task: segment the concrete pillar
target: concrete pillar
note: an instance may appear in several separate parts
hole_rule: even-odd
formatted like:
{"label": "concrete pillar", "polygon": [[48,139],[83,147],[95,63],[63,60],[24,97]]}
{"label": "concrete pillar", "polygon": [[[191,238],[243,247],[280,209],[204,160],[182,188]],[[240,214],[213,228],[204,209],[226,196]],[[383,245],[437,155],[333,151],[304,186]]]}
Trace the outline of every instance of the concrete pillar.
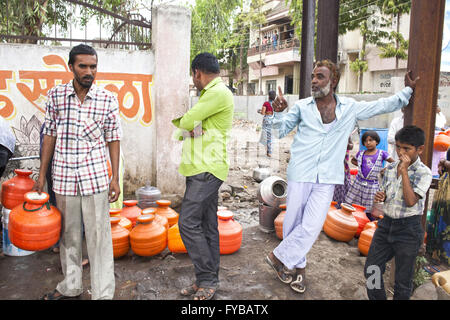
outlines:
{"label": "concrete pillar", "polygon": [[152,42],[155,58],[154,89],[155,122],[156,128],[155,150],[154,157],[155,168],[153,168],[154,176],[152,180],[156,182],[156,187],[164,194],[183,194],[185,187],[185,178],[177,172],[181,157],[181,142],[173,140],[172,136],[176,128],[172,125],[171,120],[184,114],[189,108],[190,50],[191,28],[191,13],[188,8],[171,5],[161,5],[153,8],[152,13]]}

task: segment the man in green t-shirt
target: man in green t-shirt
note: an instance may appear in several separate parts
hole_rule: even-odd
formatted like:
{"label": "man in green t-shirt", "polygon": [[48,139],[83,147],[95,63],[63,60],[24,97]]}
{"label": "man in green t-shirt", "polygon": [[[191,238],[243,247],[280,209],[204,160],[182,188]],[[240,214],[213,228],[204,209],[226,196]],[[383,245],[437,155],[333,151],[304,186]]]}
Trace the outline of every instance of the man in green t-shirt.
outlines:
{"label": "man in green t-shirt", "polygon": [[219,187],[227,178],[229,167],[227,151],[227,143],[232,125],[234,106],[232,93],[221,80],[219,64],[215,56],[208,53],[201,53],[194,58],[191,66],[194,85],[201,91],[200,97],[197,103],[187,112],[183,116],[172,121],[177,128],[176,139],[183,140],[182,157],[179,168],[179,172],[186,177],[186,188],[178,221],[181,237],[194,266],[196,281],[190,286],[181,290],[181,294],[187,296],[194,295],[194,300],[210,300],[214,295],[220,282],[218,277],[220,256],[217,212]]}

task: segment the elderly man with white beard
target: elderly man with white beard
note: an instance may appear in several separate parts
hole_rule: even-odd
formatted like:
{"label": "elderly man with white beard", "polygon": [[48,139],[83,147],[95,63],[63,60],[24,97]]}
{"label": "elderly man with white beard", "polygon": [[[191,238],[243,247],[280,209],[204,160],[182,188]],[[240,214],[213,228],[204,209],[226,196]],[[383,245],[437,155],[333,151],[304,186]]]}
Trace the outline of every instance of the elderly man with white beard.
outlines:
{"label": "elderly man with white beard", "polygon": [[[276,113],[273,124],[275,138],[282,138],[297,127],[297,131],[290,149],[291,155],[287,170],[288,189],[287,194],[287,208],[283,226],[283,239],[279,245],[265,257],[265,261],[272,267],[280,281],[289,285],[296,292],[303,293],[306,289],[305,273],[306,269],[306,256],[317,238],[323,226],[333,195],[335,185],[344,183],[344,161],[348,139],[358,120],[365,120],[378,115],[396,111],[407,105],[419,78],[412,81],[409,70],[405,76],[405,88],[391,97],[379,99],[371,102],[357,101],[351,98],[337,96],[335,92],[340,76],[339,72],[335,64],[327,59],[315,63],[312,75],[311,97],[299,100],[290,109],[288,113]],[[274,111],[281,112],[288,106],[279,86],[279,94],[273,103]]]}

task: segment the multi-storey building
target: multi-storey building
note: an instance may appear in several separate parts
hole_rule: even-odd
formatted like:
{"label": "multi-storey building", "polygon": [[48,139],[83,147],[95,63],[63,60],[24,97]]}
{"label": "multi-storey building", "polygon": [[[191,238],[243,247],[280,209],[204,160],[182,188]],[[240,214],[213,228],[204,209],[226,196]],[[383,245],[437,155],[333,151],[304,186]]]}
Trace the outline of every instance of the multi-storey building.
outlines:
{"label": "multi-storey building", "polygon": [[[247,94],[260,94],[267,95],[269,90],[274,90],[280,85],[285,94],[299,95],[300,69],[300,41],[295,34],[289,11],[289,7],[284,0],[267,0],[262,10],[266,15],[266,23],[258,28],[252,29],[250,33],[250,47],[248,52],[247,61],[249,68]],[[365,50],[368,69],[362,76],[362,85],[359,89],[359,76],[350,69],[350,63],[360,56],[360,53],[363,49],[363,37],[358,29],[339,36],[338,45],[338,63],[341,73],[341,78],[338,88],[338,92],[349,93],[361,91],[366,92],[392,92],[395,88],[395,77],[402,78],[406,72],[407,60],[399,60],[397,70],[395,58],[380,58],[381,50],[374,44],[366,43]],[[399,30],[403,35],[405,39],[409,39],[409,15],[405,14],[400,17],[400,26]],[[393,19],[393,23],[387,31],[397,30],[396,19]],[[278,35],[278,40],[276,44],[271,40],[275,31]],[[371,19],[379,19],[375,11]]]}
{"label": "multi-storey building", "polygon": [[[279,1],[267,0],[262,10],[266,15],[266,23],[250,32],[250,47],[248,51],[247,60],[249,67],[247,94],[262,94],[266,95],[269,90],[275,90],[279,85],[286,94],[299,94],[300,68],[300,55],[299,51],[300,43],[299,39],[295,35],[294,28],[291,24],[291,19],[289,15],[289,9],[284,0]],[[273,37],[276,33],[277,40],[273,42]]]}

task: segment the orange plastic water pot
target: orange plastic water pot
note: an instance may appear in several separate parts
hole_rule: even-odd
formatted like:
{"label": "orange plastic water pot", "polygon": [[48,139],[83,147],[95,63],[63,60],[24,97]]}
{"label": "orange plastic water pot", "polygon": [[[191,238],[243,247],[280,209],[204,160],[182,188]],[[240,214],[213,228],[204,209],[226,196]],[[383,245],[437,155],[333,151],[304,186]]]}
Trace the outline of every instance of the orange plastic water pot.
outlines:
{"label": "orange plastic water pot", "polygon": [[136,224],[137,219],[141,214],[141,210],[137,205],[138,201],[136,200],[127,200],[123,201],[124,206],[120,215],[128,219],[132,222],[132,226],[133,228]]}
{"label": "orange plastic water pot", "polygon": [[187,253],[187,251],[183,242],[181,238],[178,223],[169,228],[168,233],[168,248],[171,252],[176,253]]}
{"label": "orange plastic water pot", "polygon": [[25,201],[11,210],[9,218],[9,235],[11,243],[20,249],[32,251],[38,251],[47,249],[57,243],[60,237],[61,227],[61,212],[55,207],[50,205],[48,201],[49,195],[43,192],[40,195],[36,192],[29,192],[24,195]]}
{"label": "orange plastic water pot", "polygon": [[4,182],[3,182],[1,190],[1,200],[2,206],[8,209],[12,209],[18,205],[24,203],[24,196],[26,193],[31,191],[34,184],[36,182],[29,177],[33,172],[29,170],[15,169],[14,171],[16,175],[12,178]]}
{"label": "orange plastic water pot", "polygon": [[153,256],[163,251],[167,246],[167,232],[165,228],[158,223],[154,222],[155,216],[154,214],[146,214],[138,217],[136,225],[130,233],[130,241],[131,247],[133,251],[136,255],[143,256]]}
{"label": "orange plastic water pot", "polygon": [[238,222],[233,219],[233,213],[228,210],[221,210],[217,212],[218,218],[219,243],[220,247],[220,254],[230,254],[238,251],[241,246],[242,240],[242,236],[243,228]]}
{"label": "orange plastic water pot", "polygon": [[276,234],[279,239],[283,239],[283,225],[284,219],[286,212],[286,204],[282,204],[279,206],[282,210],[278,215],[274,221],[275,228]]}
{"label": "orange plastic water pot", "polygon": [[367,228],[364,229],[361,233],[360,238],[359,236],[358,247],[359,251],[365,256],[367,256],[369,251],[372,240],[375,232],[377,228],[378,221],[374,221],[366,224]]}
{"label": "orange plastic water pot", "polygon": [[337,202],[336,201],[332,201],[330,204],[330,206],[329,210],[335,210],[336,208]]}
{"label": "orange plastic water pot", "polygon": [[125,255],[129,252],[130,245],[129,234],[130,232],[119,224],[121,218],[117,217],[110,217],[111,225],[111,229],[113,248],[113,254],[114,258],[119,258]]}
{"label": "orange plastic water pot", "polygon": [[341,209],[334,209],[330,208],[327,215],[323,228],[324,232],[330,237],[336,240],[346,242],[350,241],[355,235],[359,225],[352,213],[356,211],[356,209],[350,205],[345,203],[341,203]]}
{"label": "orange plastic water pot", "polygon": [[358,227],[355,237],[359,237],[365,226],[370,221],[365,212],[366,208],[363,206],[358,205],[356,204],[352,204],[352,205],[356,210],[357,211],[353,212],[353,215],[358,223]]}
{"label": "orange plastic water pot", "polygon": [[174,225],[178,222],[179,215],[176,211],[171,208],[170,209],[171,201],[167,200],[157,200],[156,202],[158,206],[156,209],[156,213],[157,215],[161,215],[167,218],[170,227]]}
{"label": "orange plastic water pot", "polygon": [[155,215],[155,222],[160,224],[161,225],[168,231],[170,226],[169,225],[168,220],[165,216],[159,215],[156,214],[156,208],[151,207],[149,208],[143,209],[141,212],[142,215],[151,214]]}
{"label": "orange plastic water pot", "polygon": [[121,215],[122,209],[118,208],[111,208],[110,211],[110,217],[116,217],[120,218],[120,220],[119,224],[123,227],[127,229],[129,231],[131,231],[133,227],[132,223],[128,218],[124,217]]}
{"label": "orange plastic water pot", "polygon": [[439,132],[439,134],[435,136],[433,145],[435,150],[443,152],[447,151],[450,145],[450,137],[444,132]]}

